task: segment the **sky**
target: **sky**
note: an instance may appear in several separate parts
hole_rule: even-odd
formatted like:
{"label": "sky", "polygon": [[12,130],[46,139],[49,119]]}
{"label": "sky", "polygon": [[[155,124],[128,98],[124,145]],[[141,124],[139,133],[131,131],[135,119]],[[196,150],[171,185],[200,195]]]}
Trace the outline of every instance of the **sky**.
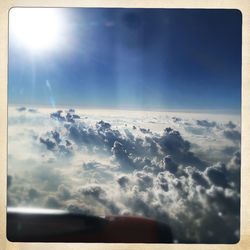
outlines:
{"label": "sky", "polygon": [[[33,9],[14,8],[10,11],[9,50],[9,67],[8,92],[9,104],[56,106],[74,106],[102,108],[160,109],[231,110],[240,112],[241,104],[241,13],[237,10],[150,9],[115,9],[67,8],[55,9],[50,14],[46,8],[40,10],[39,15],[32,15]],[[20,13],[21,19],[16,19]]]}

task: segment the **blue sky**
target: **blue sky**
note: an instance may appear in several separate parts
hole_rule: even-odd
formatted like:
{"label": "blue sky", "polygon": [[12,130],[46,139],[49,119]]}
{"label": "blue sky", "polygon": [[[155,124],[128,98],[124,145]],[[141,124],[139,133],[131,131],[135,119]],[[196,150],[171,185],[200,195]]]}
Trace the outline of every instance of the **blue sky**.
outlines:
{"label": "blue sky", "polygon": [[[9,74],[8,89],[9,103],[13,104],[57,106],[76,106],[100,108],[166,109],[182,109],[241,110],[241,12],[234,10],[140,9],[56,9],[62,21],[60,35],[53,49],[36,53],[27,47],[21,45],[17,38],[10,32],[9,41]],[[14,14],[10,13],[10,23]],[[44,19],[48,18],[44,12]]]}

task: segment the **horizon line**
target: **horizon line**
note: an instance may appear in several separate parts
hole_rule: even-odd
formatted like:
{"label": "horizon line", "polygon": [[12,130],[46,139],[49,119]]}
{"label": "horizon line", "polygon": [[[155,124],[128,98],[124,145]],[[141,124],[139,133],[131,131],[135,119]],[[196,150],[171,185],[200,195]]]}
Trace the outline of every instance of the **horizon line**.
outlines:
{"label": "horizon line", "polygon": [[137,107],[119,106],[114,107],[108,106],[92,106],[70,105],[65,105],[61,104],[52,106],[53,105],[43,104],[32,104],[34,105],[29,104],[9,103],[7,105],[9,109],[9,107],[16,107],[41,108],[62,109],[84,109],[89,110],[87,109],[94,110],[114,110],[114,111],[118,110],[129,111],[160,112],[174,112],[195,113],[202,113],[223,114],[228,114],[241,115],[241,108],[239,109],[231,109],[227,108],[213,109],[201,108],[197,109],[193,108],[141,108]]}

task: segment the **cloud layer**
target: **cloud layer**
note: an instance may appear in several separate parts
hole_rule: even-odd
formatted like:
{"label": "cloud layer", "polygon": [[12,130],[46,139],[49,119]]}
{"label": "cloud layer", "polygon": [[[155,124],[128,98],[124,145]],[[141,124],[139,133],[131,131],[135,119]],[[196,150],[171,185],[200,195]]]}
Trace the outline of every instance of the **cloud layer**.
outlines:
{"label": "cloud layer", "polygon": [[9,137],[8,148],[9,152],[8,181],[8,205],[13,206],[34,206],[65,209],[74,212],[99,215],[137,215],[149,217],[167,223],[172,229],[176,242],[229,243],[237,242],[239,238],[240,190],[240,128],[239,117],[227,116],[220,118],[206,114],[201,115],[193,114],[145,112],[136,113],[130,112],[120,114],[108,111],[99,112],[88,110],[56,110],[42,109],[38,110],[22,107],[17,109],[11,108],[9,112]]}

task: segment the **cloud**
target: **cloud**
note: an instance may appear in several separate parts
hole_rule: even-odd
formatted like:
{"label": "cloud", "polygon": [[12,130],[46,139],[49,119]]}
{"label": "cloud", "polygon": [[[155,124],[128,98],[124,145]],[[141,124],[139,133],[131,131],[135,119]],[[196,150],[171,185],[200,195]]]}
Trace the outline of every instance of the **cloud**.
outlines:
{"label": "cloud", "polygon": [[28,112],[35,113],[37,112],[37,110],[33,108],[30,108],[29,107]]}
{"label": "cloud", "polygon": [[226,155],[230,156],[234,155],[235,151],[236,153],[239,148],[240,147],[235,146],[227,146],[224,148],[222,148],[221,153]]}
{"label": "cloud", "polygon": [[202,161],[199,157],[195,156],[193,152],[190,151],[190,142],[186,140],[184,140],[179,132],[170,128],[166,128],[163,135],[159,138],[155,138],[155,142],[156,140],[160,146],[163,153],[167,154],[172,156],[175,162],[187,165],[191,165],[196,167],[200,169],[204,169],[207,165],[206,161]]}
{"label": "cloud", "polygon": [[66,121],[65,117],[63,116],[62,115],[63,111],[62,110],[58,110],[57,112],[51,114],[50,117],[56,120],[61,121]]}
{"label": "cloud", "polygon": [[106,193],[101,187],[97,185],[92,185],[94,186],[88,186],[84,187],[81,189],[81,193],[86,196],[90,196],[97,200],[101,200],[105,198],[106,194]]}
{"label": "cloud", "polygon": [[21,107],[16,109],[18,110],[16,111],[23,112],[21,111],[26,111],[26,107]]}
{"label": "cloud", "polygon": [[174,154],[178,153],[185,152],[189,151],[190,147],[190,143],[182,138],[182,137],[178,131],[174,130],[171,128],[166,128],[164,131],[163,136],[162,136],[158,139],[159,145],[160,143],[161,149],[165,152],[169,152]]}
{"label": "cloud", "polygon": [[72,213],[79,214],[89,215],[93,215],[93,209],[92,209],[84,204],[78,205],[80,204],[76,204],[72,203],[74,204],[70,204],[67,206],[67,210]]}
{"label": "cloud", "polygon": [[80,189],[81,194],[88,198],[90,198],[96,201],[109,211],[110,213],[115,215],[119,214],[119,209],[113,201],[109,199],[105,190],[99,185],[88,185],[90,186],[85,186]]}
{"label": "cloud", "polygon": [[145,191],[149,188],[152,188],[153,184],[153,178],[152,174],[143,172],[144,171],[137,171],[135,174],[136,179],[137,177],[137,183],[139,184],[137,184],[139,192],[141,191]]}
{"label": "cloud", "polygon": [[227,165],[227,168],[232,171],[238,171],[240,170],[241,160],[241,156],[240,152],[236,152],[230,161]]}
{"label": "cloud", "polygon": [[177,172],[178,166],[172,159],[170,155],[168,155],[164,157],[163,162],[163,166],[164,170],[168,170],[170,172],[174,174]]}
{"label": "cloud", "polygon": [[65,186],[65,185],[62,184],[58,186],[57,194],[60,199],[63,200],[67,200],[71,198],[71,193],[70,189]]}
{"label": "cloud", "polygon": [[28,193],[30,199],[33,200],[37,198],[39,198],[40,194],[36,189],[32,188],[31,188]]}
{"label": "cloud", "polygon": [[115,140],[114,145],[111,150],[111,151],[115,158],[120,164],[124,169],[132,169],[134,164],[133,165],[133,161],[129,158],[129,155],[123,144]]}
{"label": "cloud", "polygon": [[216,165],[211,167],[208,167],[206,170],[206,174],[209,180],[216,186],[224,187],[224,188],[228,187],[228,183],[225,172],[225,165],[219,164]]}
{"label": "cloud", "polygon": [[233,190],[229,189],[224,189],[213,186],[212,186],[208,193],[208,200],[211,204],[213,206],[218,207],[220,212],[223,214],[228,214],[239,215],[240,207],[240,202],[239,195],[236,194]]}
{"label": "cloud", "polygon": [[165,178],[163,173],[159,173],[157,177],[157,182],[159,186],[162,190],[166,192],[169,191],[168,181],[167,178]]}
{"label": "cloud", "polygon": [[126,176],[122,176],[118,178],[117,181],[121,188],[126,188],[129,184],[129,178]]}
{"label": "cloud", "polygon": [[151,133],[150,129],[140,128],[140,131],[145,134],[151,134]]}
{"label": "cloud", "polygon": [[241,138],[241,133],[239,131],[235,130],[227,130],[223,132],[225,137],[228,139],[233,141],[234,142],[239,142]]}
{"label": "cloud", "polygon": [[53,196],[49,196],[46,201],[45,206],[49,208],[57,209],[62,207],[62,205],[60,201],[58,200],[59,199]]}
{"label": "cloud", "polygon": [[210,116],[204,113],[204,119],[194,115],[176,114],[174,117],[156,113],[150,116],[140,113],[119,116],[104,112],[97,115],[93,111],[77,110],[77,115],[75,109],[53,111],[49,113],[46,109],[35,112],[20,112],[16,110],[10,112],[9,135],[8,182],[8,205],[21,206],[36,206],[65,209],[75,213],[81,213],[93,215],[140,215],[158,220],[169,225],[177,242],[229,243],[236,242],[238,238],[240,208],[239,204],[240,198],[240,137],[235,136],[235,131],[239,132],[234,125],[239,124],[230,117],[222,124],[220,120],[210,121]]}
{"label": "cloud", "polygon": [[14,178],[10,175],[7,175],[7,187],[9,188],[10,187],[12,183],[12,178]]}
{"label": "cloud", "polygon": [[230,129],[235,129],[236,127],[236,125],[231,121],[229,121],[225,126]]}
{"label": "cloud", "polygon": [[[239,230],[236,230],[240,228],[239,219],[236,217],[226,215],[221,212],[217,212],[217,210],[215,209],[211,209],[206,212],[207,214],[200,221],[202,227],[200,227],[199,236],[200,240],[205,243],[209,243],[214,242],[214,238],[217,238],[217,243],[220,243],[227,242],[227,244],[233,244],[238,242],[239,240]],[[216,199],[215,202],[217,202]]]}
{"label": "cloud", "polygon": [[178,123],[178,122],[182,121],[182,119],[178,117],[172,117],[172,119],[173,121]]}
{"label": "cloud", "polygon": [[61,141],[59,132],[55,131],[51,131],[52,136],[56,143],[59,144]]}
{"label": "cloud", "polygon": [[208,128],[212,128],[216,126],[217,124],[217,123],[213,121],[214,122],[210,122],[206,120],[198,120],[196,121],[197,125]]}
{"label": "cloud", "polygon": [[97,131],[90,127],[85,127],[85,125],[83,124],[73,124],[69,126],[65,126],[68,131],[68,138],[73,141],[80,147],[84,146],[91,150],[93,150],[93,147],[100,147],[105,146],[103,142],[102,137],[101,135],[97,133]]}
{"label": "cloud", "polygon": [[102,119],[101,121],[96,124],[96,127],[101,130],[103,131],[107,130],[111,128],[111,124],[108,123],[103,121]]}
{"label": "cloud", "polygon": [[195,182],[199,185],[200,185],[205,188],[208,188],[209,186],[207,179],[205,178],[202,172],[198,171],[194,171],[192,174],[192,177]]}
{"label": "cloud", "polygon": [[53,150],[55,148],[56,144],[57,143],[55,143],[49,139],[48,138],[46,139],[40,138],[40,142],[45,145],[46,145],[47,149],[49,150]]}
{"label": "cloud", "polygon": [[187,126],[186,125],[185,130],[193,134],[198,135],[204,135],[205,131],[205,128],[203,127],[199,127]]}
{"label": "cloud", "polygon": [[228,171],[228,178],[230,183],[233,188],[239,192],[240,192],[240,172],[241,160],[241,156],[240,152],[236,152],[229,162],[228,163],[226,167]]}
{"label": "cloud", "polygon": [[30,172],[30,176],[28,177],[31,177],[38,187],[39,185],[41,189],[46,192],[52,192],[57,191],[57,190],[59,186],[64,180],[65,178],[62,172],[58,168],[54,168],[51,166],[41,166],[37,168],[35,168],[31,171]]}

